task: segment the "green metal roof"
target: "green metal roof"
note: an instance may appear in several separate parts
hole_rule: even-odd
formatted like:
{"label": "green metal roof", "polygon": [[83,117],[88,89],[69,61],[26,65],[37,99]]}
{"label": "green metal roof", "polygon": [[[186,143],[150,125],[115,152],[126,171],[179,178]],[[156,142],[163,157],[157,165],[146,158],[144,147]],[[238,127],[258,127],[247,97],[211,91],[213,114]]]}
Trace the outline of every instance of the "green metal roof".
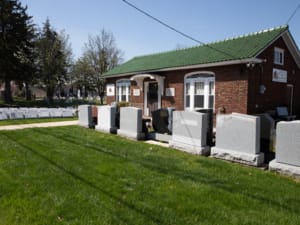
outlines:
{"label": "green metal roof", "polygon": [[289,29],[287,25],[242,36],[232,38],[221,41],[189,48],[177,50],[155,54],[136,57],[113,69],[107,72],[104,76],[107,77],[125,74],[129,74],[145,72],[177,67],[181,67],[204,64],[251,58],[255,57],[284,32]]}

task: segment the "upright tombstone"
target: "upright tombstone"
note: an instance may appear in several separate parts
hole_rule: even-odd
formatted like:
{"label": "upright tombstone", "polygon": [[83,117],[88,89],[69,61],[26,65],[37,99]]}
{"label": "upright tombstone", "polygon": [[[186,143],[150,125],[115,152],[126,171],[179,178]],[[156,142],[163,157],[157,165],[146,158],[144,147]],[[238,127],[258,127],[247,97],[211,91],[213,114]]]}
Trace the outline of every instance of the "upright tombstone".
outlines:
{"label": "upright tombstone", "polygon": [[169,122],[168,117],[169,119],[169,113],[167,109],[157,109],[159,110],[152,111],[152,124],[153,128],[156,132],[161,134],[170,133],[170,131],[168,128]]}
{"label": "upright tombstone", "polygon": [[164,142],[168,142],[171,140],[172,126],[172,118],[173,112],[176,108],[162,108],[164,109],[160,109],[153,111],[152,112],[152,124],[154,131],[155,132],[151,132],[146,136],[150,139],[156,140]]}
{"label": "upright tombstone", "polygon": [[104,106],[98,106],[98,114],[97,118],[98,118],[97,122],[97,126],[95,128],[96,130],[103,131],[109,133],[116,133],[117,129],[115,122],[116,120],[116,108],[115,106],[111,106],[108,105]]}
{"label": "upright tombstone", "polygon": [[202,113],[195,112],[179,111],[173,111],[173,127],[172,138],[169,143],[169,146],[177,149],[185,151],[190,153],[202,155],[209,155],[210,148],[207,144],[207,115]]}
{"label": "upright tombstone", "polygon": [[[275,136],[275,121],[269,114],[265,113],[266,114],[259,114],[255,116],[261,117],[260,118],[260,128],[261,146],[265,148],[266,151],[271,150],[272,150]],[[263,150],[265,149],[260,149]]]}
{"label": "upright tombstone", "polygon": [[24,117],[25,111],[22,109],[17,108],[13,108],[11,111],[10,118],[13,119],[24,119]]}
{"label": "upright tombstone", "polygon": [[88,128],[92,128],[94,126],[93,122],[92,113],[92,109],[90,105],[80,105],[78,108],[79,113],[78,114],[79,119],[78,121],[78,125],[84,127]]}
{"label": "upright tombstone", "polygon": [[169,107],[167,108],[168,112],[168,129],[170,133],[172,133],[173,127],[172,128],[173,122],[173,113],[175,110],[175,108],[173,107]]}
{"label": "upright tombstone", "polygon": [[7,108],[3,108],[1,109],[0,110],[0,120],[5,120],[9,119],[8,110]]}
{"label": "upright tombstone", "polygon": [[28,119],[31,118],[38,118],[38,108],[28,108],[26,111],[24,116],[26,116],[24,117]]}
{"label": "upright tombstone", "polygon": [[50,112],[48,108],[39,108],[38,113],[38,117],[41,118],[49,118],[50,116]]}
{"label": "upright tombstone", "polygon": [[120,110],[120,129],[117,130],[117,134],[123,136],[139,140],[141,140],[145,139],[145,133],[143,133],[142,128],[142,111],[140,108],[130,107],[121,107]]}
{"label": "upright tombstone", "polygon": [[264,160],[264,153],[260,153],[260,119],[259,117],[235,113],[228,115],[218,115],[217,119],[216,130],[216,146],[211,149],[211,156],[217,158],[238,162],[244,164],[255,166],[259,166],[263,164]]}
{"label": "upright tombstone", "polygon": [[60,108],[49,108],[50,117],[54,118],[58,118],[62,117],[62,109]]}
{"label": "upright tombstone", "polygon": [[286,174],[300,177],[300,121],[293,121],[291,122],[280,122],[277,124],[276,137],[276,156],[274,160],[269,163],[269,169],[271,170],[280,172]]}
{"label": "upright tombstone", "polygon": [[62,117],[73,117],[74,115],[74,109],[70,107],[66,108],[63,108],[62,111]]}

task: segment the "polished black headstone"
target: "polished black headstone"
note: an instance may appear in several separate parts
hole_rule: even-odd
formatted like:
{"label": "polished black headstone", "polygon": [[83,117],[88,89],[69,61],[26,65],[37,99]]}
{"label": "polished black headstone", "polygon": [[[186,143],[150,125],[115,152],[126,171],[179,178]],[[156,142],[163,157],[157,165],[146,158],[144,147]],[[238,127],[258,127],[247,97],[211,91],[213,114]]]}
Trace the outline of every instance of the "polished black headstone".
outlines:
{"label": "polished black headstone", "polygon": [[159,110],[152,111],[152,125],[154,130],[158,133],[162,133],[162,134],[166,133],[170,133],[170,130],[168,129],[169,121],[169,113],[167,109],[157,109]]}

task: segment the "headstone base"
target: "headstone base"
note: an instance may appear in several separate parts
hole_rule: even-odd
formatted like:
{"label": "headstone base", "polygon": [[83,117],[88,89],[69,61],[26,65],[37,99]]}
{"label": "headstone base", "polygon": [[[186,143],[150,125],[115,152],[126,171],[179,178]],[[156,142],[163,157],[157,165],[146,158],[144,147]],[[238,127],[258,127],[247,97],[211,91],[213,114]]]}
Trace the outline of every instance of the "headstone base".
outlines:
{"label": "headstone base", "polygon": [[264,153],[252,154],[245,153],[241,152],[234,151],[226,149],[222,149],[214,147],[211,150],[211,157],[217,158],[229,161],[237,162],[239,163],[257,167],[262,165],[264,162]]}
{"label": "headstone base", "polygon": [[300,167],[292,165],[281,163],[277,162],[276,158],[269,163],[269,170],[271,171],[275,171],[280,173],[283,174],[290,176],[294,176],[295,177],[300,178]]}
{"label": "headstone base", "polygon": [[168,143],[172,138],[172,136],[167,134],[162,134],[154,132],[152,132],[148,134],[148,138],[152,140],[163,141],[161,142],[166,142]]}
{"label": "headstone base", "polygon": [[117,132],[117,134],[124,137],[133,139],[138,140],[145,140],[145,135],[144,133],[140,133],[132,132],[126,130],[118,129]]}
{"label": "headstone base", "polygon": [[210,153],[210,147],[208,146],[198,146],[190,144],[180,142],[172,140],[170,140],[169,143],[169,147],[171,147],[180,150],[190,153],[198,155],[208,156]]}
{"label": "headstone base", "polygon": [[104,132],[106,133],[117,134],[117,128],[109,128],[105,126],[97,125],[96,127],[95,125],[95,130]]}
{"label": "headstone base", "polygon": [[94,126],[92,124],[80,123],[80,121],[78,121],[78,125],[85,128],[93,128]]}

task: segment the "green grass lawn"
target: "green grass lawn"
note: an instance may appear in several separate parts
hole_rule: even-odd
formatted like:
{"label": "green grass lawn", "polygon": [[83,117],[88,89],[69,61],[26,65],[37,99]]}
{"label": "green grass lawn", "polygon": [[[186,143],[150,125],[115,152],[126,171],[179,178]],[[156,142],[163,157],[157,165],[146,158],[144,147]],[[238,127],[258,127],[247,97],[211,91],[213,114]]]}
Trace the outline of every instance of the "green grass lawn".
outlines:
{"label": "green grass lawn", "polygon": [[137,142],[75,126],[68,127],[29,129],[14,131],[0,131],[0,225],[71,224],[85,225],[94,224],[131,224],[135,225],[156,224],[164,224],[168,225],[181,224],[185,225],[194,224],[240,224],[290,224],[295,225],[300,223],[300,184],[294,180],[255,168],[247,167],[214,159],[192,155],[171,149],[149,145],[141,142]]}
{"label": "green grass lawn", "polygon": [[78,120],[78,118],[77,117],[74,117],[70,118],[42,118],[28,119],[24,119],[6,120],[0,121],[0,126],[14,125],[25,124],[40,123],[53,122],[70,121],[74,120]]}

